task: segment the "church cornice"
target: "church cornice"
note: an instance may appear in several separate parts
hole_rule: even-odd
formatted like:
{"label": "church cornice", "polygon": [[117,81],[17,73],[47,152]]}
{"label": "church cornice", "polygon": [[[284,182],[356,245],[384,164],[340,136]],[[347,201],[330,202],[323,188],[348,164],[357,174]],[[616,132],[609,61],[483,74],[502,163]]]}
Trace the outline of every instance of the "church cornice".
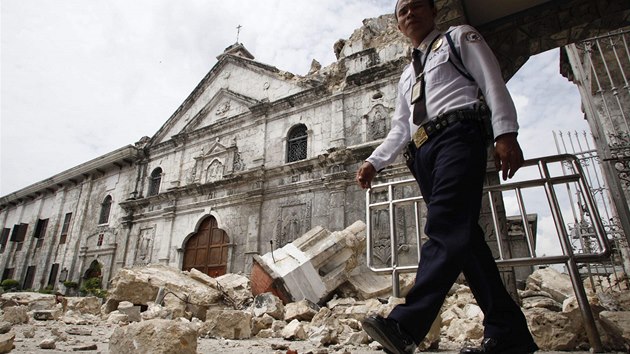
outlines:
{"label": "church cornice", "polygon": [[128,145],[124,147],[96,158],[36,183],[0,198],[0,210],[19,203],[26,200],[31,200],[36,198],[44,193],[53,193],[59,189],[67,185],[77,185],[82,181],[95,176],[101,176],[108,170],[115,168],[121,169],[132,166],[143,158],[143,151],[132,145]]}

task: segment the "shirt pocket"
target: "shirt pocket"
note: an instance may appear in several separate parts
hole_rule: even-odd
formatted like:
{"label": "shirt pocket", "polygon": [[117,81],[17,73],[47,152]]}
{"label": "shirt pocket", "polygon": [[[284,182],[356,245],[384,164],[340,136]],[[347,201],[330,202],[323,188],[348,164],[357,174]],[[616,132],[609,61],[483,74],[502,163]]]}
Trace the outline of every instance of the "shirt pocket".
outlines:
{"label": "shirt pocket", "polygon": [[425,68],[425,78],[427,87],[431,87],[446,81],[453,80],[453,73],[451,69],[448,65],[449,57],[449,51],[442,51],[431,56],[428,61]]}

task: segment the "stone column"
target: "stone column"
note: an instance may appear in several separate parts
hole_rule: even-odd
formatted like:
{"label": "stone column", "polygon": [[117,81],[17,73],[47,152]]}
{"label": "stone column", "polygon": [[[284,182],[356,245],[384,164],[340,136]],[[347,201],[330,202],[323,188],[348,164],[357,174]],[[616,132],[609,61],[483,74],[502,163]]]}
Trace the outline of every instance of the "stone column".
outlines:
{"label": "stone column", "polygon": [[251,276],[251,288],[254,295],[266,292],[272,292],[286,303],[306,299],[318,303],[326,299],[331,292],[348,279],[348,275],[357,265],[358,255],[365,250],[365,240],[366,226],[362,221],[358,221],[344,230],[331,233],[320,226],[314,228],[299,238],[279,249],[261,256],[254,256],[254,263]]}

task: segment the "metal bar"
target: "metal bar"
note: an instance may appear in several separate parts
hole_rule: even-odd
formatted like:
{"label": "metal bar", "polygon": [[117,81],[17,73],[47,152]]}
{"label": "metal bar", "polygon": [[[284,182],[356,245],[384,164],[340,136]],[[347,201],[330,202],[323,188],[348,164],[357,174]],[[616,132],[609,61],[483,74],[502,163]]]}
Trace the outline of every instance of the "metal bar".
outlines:
{"label": "metal bar", "polygon": [[[573,155],[564,154],[525,161],[525,166],[537,166],[542,178],[533,180],[513,183],[502,185],[487,186],[484,191],[488,196],[493,220],[493,224],[500,255],[497,265],[503,267],[548,264],[565,264],[569,272],[579,306],[583,316],[588,337],[594,351],[601,351],[601,342],[579,273],[576,263],[588,263],[601,261],[607,258],[611,252],[594,197],[590,194],[584,172],[577,158]],[[399,296],[399,273],[416,272],[418,265],[403,266],[399,264],[395,216],[395,208],[403,200],[407,203],[414,199],[414,206],[417,248],[419,258],[421,246],[420,198],[394,199],[393,186],[415,183],[414,179],[376,186],[366,192],[367,240],[367,248],[368,268],[376,273],[391,273],[394,296]],[[596,238],[601,244],[599,252],[578,254],[574,254],[571,247],[569,235],[566,231],[555,188],[559,183],[579,183],[578,190],[582,196],[593,225]],[[544,187],[556,228],[563,254],[554,256],[536,256],[533,237],[530,230],[521,189],[535,186]],[[500,226],[493,194],[515,189],[522,222],[528,227],[525,231],[531,257],[505,259]],[[390,266],[378,267],[373,264],[371,248],[375,245],[372,235],[371,211],[380,210],[385,204],[389,205],[391,260]],[[552,178],[547,165],[558,162],[570,164],[575,174]],[[370,203],[370,193],[377,190],[382,190],[387,187],[388,202]]]}
{"label": "metal bar", "polygon": [[523,225],[524,230],[529,251],[529,253],[532,257],[536,256],[535,248],[533,247],[534,243],[533,236],[529,224],[527,214],[523,200],[521,188],[516,188],[516,194],[517,200],[521,214],[521,218]]}
{"label": "metal bar", "polygon": [[630,128],[628,125],[628,121],[624,112],[623,106],[619,97],[619,93],[614,81],[609,67],[603,52],[601,48],[600,41],[596,39],[597,46],[607,75],[611,86],[610,88],[617,103],[622,120],[626,127],[626,133],[630,133]]}

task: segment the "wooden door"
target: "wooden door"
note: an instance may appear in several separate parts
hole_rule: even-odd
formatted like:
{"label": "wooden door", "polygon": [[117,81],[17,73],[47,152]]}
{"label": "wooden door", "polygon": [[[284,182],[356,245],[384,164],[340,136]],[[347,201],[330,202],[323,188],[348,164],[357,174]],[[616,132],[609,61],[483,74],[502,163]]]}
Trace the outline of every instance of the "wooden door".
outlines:
{"label": "wooden door", "polygon": [[227,269],[227,260],[229,239],[225,231],[217,227],[217,223],[215,217],[210,217],[203,220],[197,232],[186,242],[183,263],[183,270],[189,270],[194,268],[212,277],[217,277],[226,273]]}

